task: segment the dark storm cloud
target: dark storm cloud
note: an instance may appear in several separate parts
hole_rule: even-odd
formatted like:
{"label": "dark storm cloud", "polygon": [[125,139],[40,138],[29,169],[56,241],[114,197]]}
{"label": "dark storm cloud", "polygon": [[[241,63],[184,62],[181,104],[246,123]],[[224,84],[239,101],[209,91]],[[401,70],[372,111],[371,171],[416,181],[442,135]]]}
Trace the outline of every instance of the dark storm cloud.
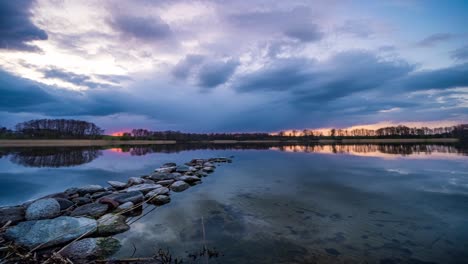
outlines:
{"label": "dark storm cloud", "polygon": [[0,70],[0,111],[19,111],[35,106],[46,103],[54,102],[55,100],[52,96],[40,88],[40,87],[37,83],[18,77],[12,75],[4,71]]}
{"label": "dark storm cloud", "polygon": [[307,59],[290,59],[276,60],[262,69],[239,78],[234,87],[240,92],[257,91],[261,90],[272,91],[287,91],[293,94],[297,103],[306,104],[313,102],[324,102],[349,95],[358,92],[376,89],[391,80],[404,76],[414,68],[404,61],[385,61],[381,60],[373,54],[364,52],[344,52],[336,55],[327,61],[323,62],[318,62]]}
{"label": "dark storm cloud", "polygon": [[184,80],[188,78],[191,74],[194,68],[200,64],[201,63],[202,63],[205,58],[204,56],[200,55],[192,54],[188,54],[185,58],[178,62],[174,68],[172,70],[172,74],[175,78]]}
{"label": "dark storm cloud", "polygon": [[226,82],[232,75],[239,64],[239,62],[234,60],[230,60],[225,62],[220,61],[216,62],[211,62],[206,64],[201,67],[198,73],[198,83],[200,87],[207,88],[213,88]]}
{"label": "dark storm cloud", "polygon": [[441,90],[459,87],[468,86],[468,63],[464,63],[445,68],[433,70],[429,70],[417,72],[414,73],[401,80],[400,85],[402,85],[402,88],[409,91],[413,91],[435,89],[439,89]]}
{"label": "dark storm cloud", "polygon": [[451,52],[451,58],[457,60],[461,61],[464,60],[468,60],[468,45],[463,47],[462,47],[455,50]]}
{"label": "dark storm cloud", "polygon": [[[59,79],[65,82],[80,86],[85,86],[89,88],[106,87],[113,87],[113,85],[104,84],[92,81],[91,77],[86,75],[78,74],[61,69],[56,68],[54,67],[41,70],[43,73],[45,78],[55,79]],[[117,77],[118,79],[123,77],[108,76],[104,76],[104,79],[110,79],[115,81]]]}
{"label": "dark storm cloud", "polygon": [[430,47],[442,42],[444,42],[453,39],[455,36],[453,34],[447,33],[439,33],[428,36],[416,44],[419,46],[426,47]]}
{"label": "dark storm cloud", "polygon": [[38,40],[46,40],[48,37],[47,33],[43,30],[34,25],[30,19],[30,9],[33,3],[33,0],[14,0],[12,1],[6,0],[4,1],[0,1],[0,49],[7,49],[29,51],[39,51],[38,47],[28,43],[29,41]]}
{"label": "dark storm cloud", "polygon": [[116,29],[126,36],[129,37],[146,41],[152,41],[163,40],[169,38],[172,34],[170,26],[160,18],[156,16],[154,17],[141,17],[121,15],[117,15],[111,20],[111,25]]}

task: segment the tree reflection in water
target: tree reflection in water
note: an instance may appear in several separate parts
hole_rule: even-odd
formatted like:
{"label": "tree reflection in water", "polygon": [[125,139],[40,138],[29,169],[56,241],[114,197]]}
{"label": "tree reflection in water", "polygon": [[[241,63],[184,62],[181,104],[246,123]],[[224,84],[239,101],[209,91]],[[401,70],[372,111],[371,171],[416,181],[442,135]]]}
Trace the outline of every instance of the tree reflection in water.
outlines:
{"label": "tree reflection in water", "polygon": [[[324,153],[347,154],[370,156],[399,155],[399,156],[422,155],[440,154],[457,155],[468,155],[468,144],[463,144],[459,143],[455,144],[335,144],[331,145],[319,144],[290,144],[284,143],[270,144],[262,143],[208,144],[193,143],[188,144],[147,145],[133,146],[128,145],[109,148],[109,150],[127,153],[132,156],[141,156],[153,153],[175,153],[190,150],[247,150],[251,149],[260,150],[273,150],[289,152]],[[75,166],[88,163],[101,156],[106,148],[100,147],[51,147],[45,148],[38,147],[34,148],[0,148],[0,158],[7,156],[11,156],[10,160],[14,163],[29,167],[62,167]]]}
{"label": "tree reflection in water", "polygon": [[29,167],[64,167],[75,166],[91,162],[102,154],[102,150],[98,148],[92,148],[88,147],[84,148],[80,147],[79,148],[73,147],[56,147],[52,148],[33,148],[12,150],[10,160],[14,163]]}

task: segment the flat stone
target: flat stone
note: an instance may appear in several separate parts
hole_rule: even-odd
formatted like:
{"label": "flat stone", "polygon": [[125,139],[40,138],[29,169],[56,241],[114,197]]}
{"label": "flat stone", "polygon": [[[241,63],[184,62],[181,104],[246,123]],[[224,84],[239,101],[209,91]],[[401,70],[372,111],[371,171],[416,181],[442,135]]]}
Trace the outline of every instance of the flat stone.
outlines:
{"label": "flat stone", "polygon": [[60,210],[62,211],[67,209],[75,205],[73,202],[68,199],[60,198],[54,198],[56,199],[60,206]]}
{"label": "flat stone", "polygon": [[157,195],[157,196],[150,200],[149,203],[150,203],[157,205],[161,205],[166,204],[170,202],[170,197],[166,195]]}
{"label": "flat stone", "polygon": [[97,231],[95,235],[98,236],[110,236],[128,231],[130,227],[126,222],[126,217],[122,215],[108,214],[104,215],[98,219],[98,224]]}
{"label": "flat stone", "polygon": [[176,192],[181,192],[189,188],[190,186],[186,182],[182,181],[177,181],[175,182],[170,186],[171,190],[175,191]]}
{"label": "flat stone", "polygon": [[117,189],[122,189],[126,187],[127,187],[127,183],[125,183],[117,181],[108,181],[107,183],[111,186]]}
{"label": "flat stone", "polygon": [[180,177],[176,180],[183,181],[184,181],[190,184],[191,183],[192,183],[202,180],[198,177],[194,176],[187,176],[185,175]]}
{"label": "flat stone", "polygon": [[14,206],[10,207],[1,207],[0,210],[0,227],[4,225],[9,221],[11,221],[11,224],[15,224],[21,221],[25,221],[25,213],[26,209],[22,206]]}
{"label": "flat stone", "polygon": [[140,185],[135,185],[128,188],[124,190],[126,192],[141,191],[139,192],[146,193],[152,190],[162,187],[162,185],[156,184],[138,184]]}
{"label": "flat stone", "polygon": [[132,192],[114,193],[112,194],[104,197],[100,199],[107,198],[112,199],[116,201],[120,204],[126,203],[127,202],[131,202],[135,204],[137,204],[143,201],[144,199],[142,192],[138,191],[130,191]]}
{"label": "flat stone", "polygon": [[5,234],[6,238],[13,241],[18,245],[31,249],[41,245],[41,248],[58,245],[71,241],[89,232],[90,234],[97,230],[97,220],[81,217],[74,217],[62,216],[54,219],[36,220],[22,222],[15,226],[8,228]]}
{"label": "flat stone", "polygon": [[164,186],[168,186],[172,184],[175,180],[161,180],[163,181],[159,181],[156,183]]}
{"label": "flat stone", "polygon": [[85,197],[79,197],[72,199],[72,203],[73,201],[75,204],[79,206],[82,205],[87,204],[92,202],[93,201],[89,198]]}
{"label": "flat stone", "polygon": [[109,207],[107,204],[97,203],[91,203],[79,207],[72,211],[70,215],[73,216],[91,216],[89,217],[97,218],[103,215],[107,212]]}
{"label": "flat stone", "polygon": [[80,264],[90,263],[96,260],[105,259],[113,255],[120,249],[121,245],[118,239],[112,238],[105,238],[102,237],[98,238],[86,238],[72,243],[68,246],[61,252],[61,256],[71,260],[73,263]]}
{"label": "flat stone", "polygon": [[85,186],[79,187],[77,188],[77,192],[81,195],[83,195],[89,193],[93,193],[98,192],[105,191],[105,188],[103,186],[99,185],[87,185]]}
{"label": "flat stone", "polygon": [[60,215],[60,205],[56,199],[51,198],[47,198],[45,199],[41,199],[34,202],[31,205],[30,204],[26,210],[25,216],[26,220],[33,220],[48,219],[53,218],[59,215]]}
{"label": "flat stone", "polygon": [[128,184],[129,186],[134,185],[142,184],[144,183],[144,179],[139,177],[130,177],[128,181]]}
{"label": "flat stone", "polygon": [[165,195],[169,193],[171,191],[167,188],[165,187],[162,187],[155,189],[149,192],[145,195],[145,199],[148,199],[157,195]]}

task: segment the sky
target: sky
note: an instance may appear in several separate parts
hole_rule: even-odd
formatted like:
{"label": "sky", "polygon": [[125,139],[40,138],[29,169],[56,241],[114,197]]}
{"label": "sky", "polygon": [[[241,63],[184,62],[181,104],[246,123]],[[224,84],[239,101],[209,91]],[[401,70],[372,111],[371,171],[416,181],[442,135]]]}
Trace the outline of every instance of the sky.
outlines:
{"label": "sky", "polygon": [[247,1],[121,0],[16,0],[0,2],[0,126],[13,127],[16,123],[36,118],[69,118],[87,120],[105,128],[108,133],[136,128],[193,132],[270,132],[289,129],[336,127],[340,128],[363,125],[408,123],[453,124],[468,121],[468,1],[406,0],[380,1],[362,0],[292,1],[252,0]]}

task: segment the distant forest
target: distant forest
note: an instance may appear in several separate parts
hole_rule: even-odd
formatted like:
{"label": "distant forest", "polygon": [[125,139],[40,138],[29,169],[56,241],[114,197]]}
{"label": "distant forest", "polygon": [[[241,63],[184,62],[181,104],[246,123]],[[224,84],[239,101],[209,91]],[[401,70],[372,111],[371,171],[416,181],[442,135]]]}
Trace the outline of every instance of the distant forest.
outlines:
{"label": "distant forest", "polygon": [[266,133],[187,133],[176,131],[152,131],[145,129],[134,129],[130,132],[123,133],[121,137],[112,137],[104,135],[104,130],[92,123],[80,120],[62,119],[39,119],[20,123],[16,125],[14,130],[8,129],[4,127],[0,127],[0,138],[5,139],[102,139],[117,138],[123,140],[174,140],[182,142],[193,141],[226,140],[292,140],[336,139],[355,138],[448,138],[452,137],[468,139],[468,124],[463,124],[449,127],[431,128],[426,127],[416,128],[412,128],[400,125],[381,128],[376,130],[366,129],[354,129],[350,130],[342,129],[330,129],[329,131],[303,130],[292,130],[288,132],[281,132],[272,134]]}

